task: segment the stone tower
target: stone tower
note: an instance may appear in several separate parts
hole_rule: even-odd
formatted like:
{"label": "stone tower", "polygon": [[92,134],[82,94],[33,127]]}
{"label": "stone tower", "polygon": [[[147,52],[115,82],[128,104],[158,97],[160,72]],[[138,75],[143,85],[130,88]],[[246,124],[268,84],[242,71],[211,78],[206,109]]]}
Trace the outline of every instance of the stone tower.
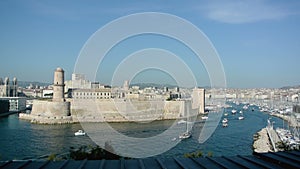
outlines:
{"label": "stone tower", "polygon": [[58,67],[55,71],[54,73],[54,77],[53,92],[53,101],[56,102],[63,102],[65,101],[64,96],[64,88],[65,84],[64,83],[64,71],[63,69]]}
{"label": "stone tower", "polygon": [[125,80],[123,86],[123,90],[128,91],[129,89],[129,81],[127,80]]}
{"label": "stone tower", "polygon": [[5,97],[9,97],[10,95],[10,90],[9,79],[7,76],[4,81],[4,95]]}
{"label": "stone tower", "polygon": [[18,93],[17,89],[18,89],[17,83],[17,79],[15,76],[13,79],[12,93],[12,97],[17,97],[18,95]]}
{"label": "stone tower", "polygon": [[200,114],[201,113],[205,113],[205,89],[201,88],[196,88],[196,86],[193,90],[192,95],[192,107],[193,109],[198,108]]}

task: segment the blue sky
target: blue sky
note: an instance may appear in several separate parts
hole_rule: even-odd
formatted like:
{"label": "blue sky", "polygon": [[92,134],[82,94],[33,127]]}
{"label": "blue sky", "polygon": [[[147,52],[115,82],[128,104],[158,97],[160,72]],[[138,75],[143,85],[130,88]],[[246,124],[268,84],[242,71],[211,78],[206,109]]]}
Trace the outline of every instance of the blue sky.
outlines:
{"label": "blue sky", "polygon": [[[224,67],[228,87],[243,88],[268,87],[278,87],[300,84],[300,72],[299,68],[300,58],[300,2],[296,0],[284,1],[274,0],[230,1],[173,1],[169,0],[163,1],[90,1],[21,1],[14,0],[10,1],[0,1],[0,19],[1,23],[0,30],[0,77],[10,76],[11,80],[14,76],[21,80],[31,81],[52,82],[54,69],[59,66],[64,68],[66,72],[66,79],[70,79],[78,55],[81,49],[90,36],[100,28],[114,19],[127,15],[140,12],[160,12],[172,14],[188,20],[204,32],[213,44],[218,52]],[[209,85],[204,69],[204,76],[198,79],[201,86]],[[199,68],[199,76],[202,76],[203,68]],[[99,77],[105,84],[107,79]],[[191,65],[191,69],[197,69],[196,66]]]}

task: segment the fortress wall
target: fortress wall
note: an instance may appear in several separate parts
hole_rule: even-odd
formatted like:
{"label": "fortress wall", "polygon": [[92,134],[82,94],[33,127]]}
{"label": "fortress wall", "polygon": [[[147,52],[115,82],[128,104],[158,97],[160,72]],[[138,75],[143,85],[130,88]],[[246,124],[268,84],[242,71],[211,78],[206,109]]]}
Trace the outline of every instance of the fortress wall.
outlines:
{"label": "fortress wall", "polygon": [[[183,112],[182,112],[185,101],[170,101],[154,103],[150,103],[149,101],[135,102],[137,101],[125,102],[123,101],[115,102],[111,100],[102,101],[88,100],[90,101],[82,100],[72,101],[71,108],[71,112],[72,116],[80,121],[93,122],[104,122],[102,121],[111,122],[117,122],[140,121],[148,121],[157,120],[172,119],[176,119],[183,116]],[[155,104],[151,107],[151,104]]]}
{"label": "fortress wall", "polygon": [[[70,102],[56,102],[35,100],[33,103],[33,106],[31,114],[21,114],[18,116],[22,119],[30,120],[34,123],[47,124],[56,124],[78,122],[119,122],[142,121],[148,121],[159,120],[174,119],[183,118],[185,114],[184,113],[186,101],[177,101],[153,102],[147,102],[149,101],[141,102],[118,102],[116,107],[116,102],[109,100],[103,101],[87,100],[82,100],[72,101],[72,105]],[[132,104],[136,109],[133,111],[131,108]],[[69,115],[71,110],[71,116]]]}
{"label": "fortress wall", "polygon": [[60,117],[61,116],[70,116],[70,102],[55,102],[38,100],[34,100],[33,103],[31,114],[33,115],[40,116],[57,117],[56,116]]}

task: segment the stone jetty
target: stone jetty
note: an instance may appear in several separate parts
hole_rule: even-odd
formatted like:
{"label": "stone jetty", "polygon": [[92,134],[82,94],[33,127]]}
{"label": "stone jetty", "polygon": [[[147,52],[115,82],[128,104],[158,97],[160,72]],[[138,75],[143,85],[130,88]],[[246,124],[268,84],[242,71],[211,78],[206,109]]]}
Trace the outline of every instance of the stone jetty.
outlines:
{"label": "stone jetty", "polygon": [[266,127],[265,129],[264,127],[263,129],[259,131],[259,132],[254,135],[253,151],[259,153],[273,152],[272,146],[270,141],[269,138],[267,131]]}

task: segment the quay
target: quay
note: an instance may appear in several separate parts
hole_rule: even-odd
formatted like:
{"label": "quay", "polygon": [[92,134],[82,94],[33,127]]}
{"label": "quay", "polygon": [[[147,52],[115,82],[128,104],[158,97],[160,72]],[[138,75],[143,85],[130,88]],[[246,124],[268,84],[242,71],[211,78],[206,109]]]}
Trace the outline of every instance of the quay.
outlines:
{"label": "quay", "polygon": [[10,112],[0,113],[0,117],[4,117],[8,116],[12,114],[16,114],[21,112],[19,111],[8,111]]}
{"label": "quay", "polygon": [[274,129],[273,130],[273,126],[271,127],[272,126],[267,126],[266,128],[269,139],[271,142],[271,144],[273,148],[274,152],[277,152],[278,150],[276,146],[276,142],[277,143],[281,141],[278,136],[278,135]]}
{"label": "quay", "polygon": [[270,119],[268,119],[268,125],[260,131],[255,135],[254,140],[253,146],[254,152],[259,153],[271,152],[275,152],[282,151],[282,150],[278,148],[276,143],[281,142],[281,140],[276,132],[273,127],[273,123],[270,122]]}

